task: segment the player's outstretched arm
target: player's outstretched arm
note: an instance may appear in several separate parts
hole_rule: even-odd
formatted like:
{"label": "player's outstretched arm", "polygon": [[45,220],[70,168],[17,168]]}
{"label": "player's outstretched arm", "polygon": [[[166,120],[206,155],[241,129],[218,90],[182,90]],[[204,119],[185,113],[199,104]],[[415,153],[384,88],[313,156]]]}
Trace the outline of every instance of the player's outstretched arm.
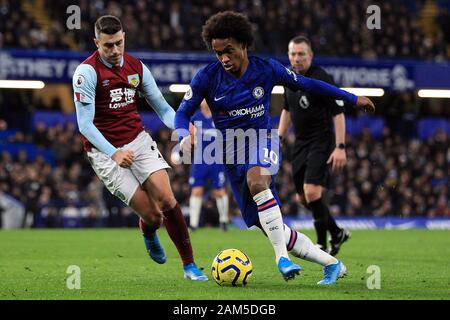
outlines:
{"label": "player's outstretched arm", "polygon": [[358,98],[356,106],[360,109],[366,112],[370,113],[374,113],[376,108],[375,107],[374,103],[368,98],[364,96],[358,96]]}
{"label": "player's outstretched arm", "polygon": [[176,128],[175,127],[174,122],[175,112],[171,106],[167,102],[158,88],[153,76],[147,66],[141,62],[143,69],[142,93],[146,100],[152,107],[166,126],[172,129]]}
{"label": "player's outstretched arm", "polygon": [[278,62],[274,60],[269,60],[272,65],[276,80],[276,82],[286,86],[294,90],[302,90],[311,94],[327,96],[338,100],[342,100],[347,103],[353,105],[362,110],[368,112],[375,112],[375,107],[369,99],[365,97],[358,97],[355,95],[323,81],[310,78],[295,73],[288,69]]}
{"label": "player's outstretched arm", "polygon": [[344,100],[345,102],[355,106],[359,109],[368,112],[372,113],[375,111],[375,107],[371,100],[364,96],[359,97],[351,93],[341,89],[333,85],[327,83],[323,81],[310,78],[299,75],[297,76],[302,87],[300,89],[313,94],[329,96],[332,98],[337,99]]}

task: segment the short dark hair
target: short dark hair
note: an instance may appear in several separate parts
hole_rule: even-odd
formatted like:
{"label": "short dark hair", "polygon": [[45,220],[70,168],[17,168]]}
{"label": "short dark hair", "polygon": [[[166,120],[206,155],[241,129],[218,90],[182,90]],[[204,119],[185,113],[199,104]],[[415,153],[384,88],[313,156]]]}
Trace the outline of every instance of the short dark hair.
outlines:
{"label": "short dark hair", "polygon": [[220,39],[233,38],[243,45],[247,48],[251,46],[253,42],[252,26],[247,16],[243,14],[231,11],[223,11],[225,12],[220,12],[210,17],[203,26],[202,35],[203,40],[208,49],[211,49],[211,43],[213,39]]}
{"label": "short dark hair", "polygon": [[121,30],[122,30],[122,26],[121,21],[117,17],[110,15],[105,15],[98,18],[95,23],[95,35],[97,39],[101,32],[110,35],[112,35],[116,33]]}
{"label": "short dark hair", "polygon": [[293,42],[294,43],[296,44],[305,43],[309,46],[310,49],[312,49],[310,40],[305,36],[301,35],[300,35],[291,39],[289,43]]}

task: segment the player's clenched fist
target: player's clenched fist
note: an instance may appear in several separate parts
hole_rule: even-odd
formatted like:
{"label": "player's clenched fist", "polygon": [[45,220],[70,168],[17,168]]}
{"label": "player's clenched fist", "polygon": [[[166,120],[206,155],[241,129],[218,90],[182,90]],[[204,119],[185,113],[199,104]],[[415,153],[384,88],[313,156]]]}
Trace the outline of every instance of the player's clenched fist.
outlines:
{"label": "player's clenched fist", "polygon": [[357,100],[357,107],[362,110],[369,113],[374,113],[375,111],[375,106],[372,101],[368,98],[364,96],[359,96]]}
{"label": "player's clenched fist", "polygon": [[134,160],[134,155],[133,151],[127,150],[118,150],[113,154],[111,158],[120,166],[126,168],[130,167],[132,164]]}

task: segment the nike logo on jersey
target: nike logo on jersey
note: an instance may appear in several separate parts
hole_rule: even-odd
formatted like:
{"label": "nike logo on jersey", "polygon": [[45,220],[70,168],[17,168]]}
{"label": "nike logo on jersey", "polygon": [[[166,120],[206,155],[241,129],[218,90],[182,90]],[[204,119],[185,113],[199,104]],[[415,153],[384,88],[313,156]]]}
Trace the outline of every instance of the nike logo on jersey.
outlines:
{"label": "nike logo on jersey", "polygon": [[274,218],[276,219],[273,219],[269,221],[266,222],[266,224],[269,224],[273,222],[279,218]]}
{"label": "nike logo on jersey", "polygon": [[214,101],[218,101],[226,97],[227,96],[223,96],[218,98],[214,97]]}

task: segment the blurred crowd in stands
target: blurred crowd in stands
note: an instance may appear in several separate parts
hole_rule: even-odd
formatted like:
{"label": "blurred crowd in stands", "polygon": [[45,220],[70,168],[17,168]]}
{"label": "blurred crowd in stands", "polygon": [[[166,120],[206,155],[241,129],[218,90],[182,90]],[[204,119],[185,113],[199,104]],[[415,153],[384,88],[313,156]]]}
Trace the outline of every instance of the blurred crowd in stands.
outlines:
{"label": "blurred crowd in stands", "polygon": [[[381,139],[374,139],[368,130],[364,129],[360,136],[347,136],[347,156],[348,162],[343,172],[334,179],[329,194],[329,201],[334,215],[355,216],[399,216],[403,217],[424,216],[430,217],[441,216],[450,216],[449,180],[450,172],[450,136],[443,131],[439,131],[424,142],[417,139],[408,139],[398,134],[393,134],[389,128],[385,126]],[[295,204],[293,189],[289,176],[291,169],[290,162],[285,160],[280,182],[285,186],[280,188],[280,197],[286,199],[290,199],[283,208],[285,214],[297,215],[299,211]],[[290,137],[292,142],[295,137]]]}
{"label": "blurred crowd in stands", "polygon": [[[50,161],[41,155],[37,155],[34,159],[30,159],[25,150],[20,150],[13,157],[9,152],[4,150],[1,154],[0,163],[0,192],[8,195],[21,202],[25,210],[24,224],[28,226],[57,227],[77,227],[81,216],[83,226],[120,226],[135,225],[136,217],[107,191],[92,170],[83,152],[81,137],[74,125],[69,123],[47,128],[44,123],[37,123],[35,130],[32,134],[21,132],[17,132],[1,142],[12,145],[30,143],[35,145],[40,149],[49,149],[56,160],[53,166],[49,163]],[[0,127],[5,128],[6,124],[0,122]],[[69,218],[67,223],[62,218]],[[107,218],[106,222],[101,218]],[[73,222],[70,218],[74,218]]]}
{"label": "blurred crowd in stands", "polygon": [[[359,136],[347,136],[347,151],[348,163],[344,171],[336,177],[329,191],[329,200],[334,216],[398,216],[405,217],[424,216],[429,217],[450,216],[450,147],[450,136],[440,130],[426,141],[405,138],[385,126],[381,139],[375,139],[367,129]],[[0,154],[0,198],[6,195],[13,198],[24,207],[25,215],[23,219],[26,226],[55,227],[136,226],[137,218],[133,212],[110,194],[95,175],[84,155],[79,134],[73,124],[62,124],[48,128],[44,123],[38,123],[33,133],[16,132],[1,143],[16,144],[26,142],[51,151],[56,160],[53,166],[41,155],[32,160],[23,150],[13,156],[6,150]],[[295,216],[308,214],[306,210],[299,207],[291,177],[290,150],[295,136],[290,135],[284,148],[284,162],[277,179],[278,190],[283,203],[282,210],[284,215]],[[175,164],[170,172],[172,186],[176,197],[187,215],[189,200],[188,167]],[[173,145],[170,141],[170,130],[164,129],[152,134],[165,158],[169,161]],[[204,209],[204,223],[211,225],[219,223],[214,202],[207,194]],[[230,216],[239,216],[239,211],[232,198],[230,204]],[[6,121],[0,121],[0,131],[7,128]]]}
{"label": "blurred crowd in stands", "polygon": [[[207,18],[216,12],[230,9],[246,13],[253,24],[255,37],[254,51],[285,56],[288,40],[299,34],[307,35],[311,40],[314,51],[323,56],[374,58],[411,58],[440,61],[450,58],[450,2],[445,0],[284,0],[183,0],[96,0],[24,1],[0,0],[0,48],[57,49],[90,51],[95,50],[93,39],[93,22],[102,14],[113,14],[121,18],[126,34],[126,50],[185,51],[205,51],[201,36],[201,28]],[[49,127],[43,123],[34,124],[31,118],[35,110],[60,111],[62,103],[56,98],[46,104],[27,90],[0,91],[0,156],[0,212],[12,209],[21,214],[20,225],[39,227],[71,227],[84,226],[137,226],[137,216],[107,191],[92,170],[83,152],[80,136],[75,125],[70,122]],[[387,92],[385,96],[376,102],[377,114],[384,117],[386,126],[380,137],[374,137],[365,129],[360,136],[347,136],[348,163],[344,171],[334,179],[328,197],[334,215],[347,216],[450,216],[450,134],[440,131],[426,140],[417,139],[417,120],[424,116],[450,117],[450,109],[444,99],[418,99],[414,92]],[[305,210],[299,207],[291,178],[290,151],[294,137],[290,135],[284,148],[284,161],[277,182],[283,214],[293,216],[307,214]],[[170,172],[172,185],[176,197],[187,215],[190,193],[187,166],[174,166]],[[81,28],[77,30],[66,30],[67,7],[75,4],[81,8]],[[366,25],[367,7],[376,4],[381,8],[381,30],[369,30]],[[168,161],[173,143],[167,143],[171,131],[162,130],[151,134]],[[208,199],[204,202],[205,224],[218,224],[215,202],[206,195]],[[435,3],[439,8],[429,21],[423,15],[431,3]],[[230,201],[230,214],[238,217],[239,211],[232,197]],[[41,152],[33,152],[20,146],[31,146]],[[348,117],[357,116],[356,111],[349,110]],[[44,5],[41,11],[36,9],[40,2]],[[12,134],[2,135],[12,128]],[[149,111],[147,106],[139,111]]]}
{"label": "blurred crowd in stands", "polygon": [[[214,1],[198,0],[174,0],[170,1],[156,0],[82,0],[78,1],[68,0],[54,1],[46,0],[44,14],[48,16],[49,23],[43,27],[36,15],[24,9],[23,4],[33,1],[0,0],[0,48],[67,49],[91,51],[95,49],[93,41],[93,24],[100,15],[111,14],[121,17],[126,33],[127,50],[188,51],[206,50],[201,38],[201,28],[207,18],[218,11],[233,10],[244,12],[249,16],[255,31],[254,51],[272,54],[285,54],[287,41],[299,34],[307,35],[312,41],[313,48],[323,56],[350,56],[368,58],[416,58],[430,60],[442,60],[449,57],[450,31],[449,5],[444,1],[435,1],[436,13],[429,22],[422,15],[429,0],[387,0],[383,1],[363,0],[359,1],[349,0],[218,0]],[[67,7],[76,4],[81,8],[81,29],[68,30],[66,26]],[[379,5],[381,12],[381,29],[369,30],[365,24],[369,15],[366,11],[369,5]]]}

